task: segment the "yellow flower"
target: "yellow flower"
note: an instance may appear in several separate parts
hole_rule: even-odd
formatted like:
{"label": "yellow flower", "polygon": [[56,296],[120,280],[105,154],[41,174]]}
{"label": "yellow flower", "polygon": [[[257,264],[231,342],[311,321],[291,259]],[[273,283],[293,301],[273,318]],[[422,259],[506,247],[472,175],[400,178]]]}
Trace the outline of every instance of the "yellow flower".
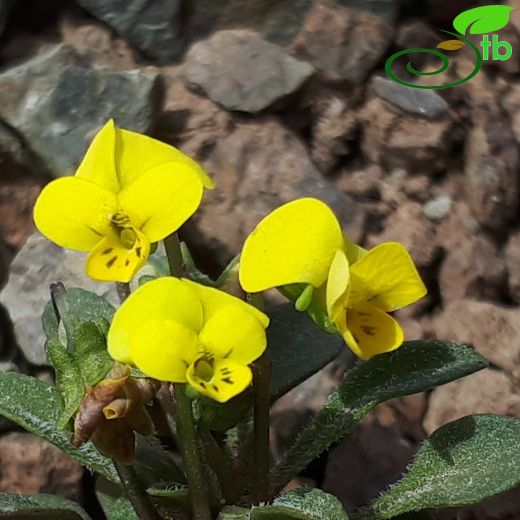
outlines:
{"label": "yellow flower", "polygon": [[94,280],[128,282],[148,258],[151,243],[159,241],[178,229],[196,210],[200,203],[204,188],[214,188],[213,182],[197,163],[175,148],[143,135],[117,128],[111,119],[96,135],[75,175],[54,180],[45,187],[38,198],[34,210],[34,220],[39,231],[61,247],[90,252],[86,265],[86,273]]}
{"label": "yellow flower", "polygon": [[145,284],[132,293],[115,314],[108,335],[108,352],[114,359],[123,363],[133,364],[150,377],[163,381],[178,382],[187,382],[201,393],[219,402],[224,402],[239,394],[251,383],[252,374],[248,365],[260,356],[266,348],[265,330],[269,322],[268,317],[257,309],[235,297],[213,288],[207,287],[185,279],[164,277]]}
{"label": "yellow flower", "polygon": [[377,354],[394,350],[402,344],[404,337],[402,329],[396,320],[386,313],[396,310],[414,302],[426,294],[426,289],[409,254],[401,244],[394,242],[383,243],[368,251],[354,244],[344,237],[336,217],[328,206],[316,199],[304,198],[285,204],[264,218],[246,240],[241,256],[239,274],[241,285],[247,292],[256,292],[291,284],[304,284],[312,289],[312,297],[327,313],[330,320],[341,334],[347,344],[359,358],[368,359]]}

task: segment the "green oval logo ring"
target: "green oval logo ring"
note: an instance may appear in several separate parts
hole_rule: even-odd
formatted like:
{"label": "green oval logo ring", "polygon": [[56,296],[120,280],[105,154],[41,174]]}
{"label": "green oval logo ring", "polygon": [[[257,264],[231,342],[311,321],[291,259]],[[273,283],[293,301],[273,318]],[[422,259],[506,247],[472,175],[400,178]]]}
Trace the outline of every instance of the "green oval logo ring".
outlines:
{"label": "green oval logo ring", "polygon": [[419,89],[444,89],[454,87],[462,84],[473,78],[480,70],[483,62],[483,58],[481,53],[477,46],[468,39],[459,34],[448,31],[441,31],[460,40],[469,46],[475,54],[476,62],[474,69],[464,78],[450,83],[439,85],[420,85],[398,78],[392,69],[394,62],[403,55],[415,53],[424,53],[433,55],[439,58],[442,62],[439,68],[430,72],[425,72],[417,70],[409,61],[406,67],[407,71],[413,75],[418,76],[431,76],[440,74],[448,68],[449,64],[449,60],[447,56],[440,51],[435,49],[419,48],[414,48],[402,50],[395,53],[388,58],[385,63],[385,70],[388,76],[394,81],[402,85]]}

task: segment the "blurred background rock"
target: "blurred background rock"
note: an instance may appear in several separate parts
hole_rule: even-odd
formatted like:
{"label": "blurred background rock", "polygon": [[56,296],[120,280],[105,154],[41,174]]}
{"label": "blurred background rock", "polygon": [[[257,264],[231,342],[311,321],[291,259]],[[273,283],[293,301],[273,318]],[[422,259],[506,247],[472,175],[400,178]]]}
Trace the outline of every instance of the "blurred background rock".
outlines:
{"label": "blurred background rock", "polygon": [[[370,246],[386,240],[400,240],[410,249],[430,290],[427,299],[398,314],[410,339],[437,338],[470,343],[492,361],[492,368],[426,394],[385,403],[351,436],[314,464],[302,478],[338,495],[348,509],[366,502],[399,477],[423,437],[444,423],[467,414],[485,412],[520,416],[520,232],[519,209],[520,73],[520,9],[506,29],[514,54],[508,62],[485,66],[471,82],[446,91],[416,90],[398,86],[384,75],[384,59],[397,50],[418,46],[435,47],[460,11],[488,2],[423,0],[0,0],[0,282],[4,288],[0,295],[0,369],[21,371],[45,378],[51,377],[45,362],[39,319],[50,281],[61,280],[70,286],[93,287],[83,275],[82,255],[64,251],[33,234],[32,205],[42,186],[52,178],[72,174],[93,135],[110,116],[121,126],[147,133],[178,147],[201,162],[216,181],[218,189],[207,194],[202,208],[182,231],[200,265],[214,274],[239,250],[246,235],[265,214],[282,203],[301,196],[317,196],[333,206],[351,239]],[[91,482],[74,463],[46,443],[0,420],[0,491],[56,493],[79,499],[91,496]],[[289,431],[318,410],[343,370],[338,362],[280,400],[272,411],[275,450],[282,450]],[[520,518],[520,494],[513,492],[477,507],[437,514],[442,519]],[[468,64],[464,54],[453,54],[456,75],[463,76]],[[115,299],[112,288],[96,284],[99,293]],[[520,8],[519,0],[508,0],[510,6]]]}

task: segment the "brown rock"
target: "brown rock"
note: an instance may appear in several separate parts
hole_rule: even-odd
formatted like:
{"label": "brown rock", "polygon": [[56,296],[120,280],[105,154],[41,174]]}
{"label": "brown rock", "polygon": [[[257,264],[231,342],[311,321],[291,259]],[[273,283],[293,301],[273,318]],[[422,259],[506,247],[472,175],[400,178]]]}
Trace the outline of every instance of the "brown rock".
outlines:
{"label": "brown rock", "polygon": [[496,230],[502,229],[518,212],[520,199],[518,175],[519,161],[518,147],[508,123],[499,118],[485,116],[483,112],[475,115],[475,123],[467,137],[464,154],[465,158],[466,196],[471,210],[475,218],[481,225]]}
{"label": "brown rock", "polygon": [[455,249],[462,243],[467,241],[471,241],[479,229],[479,225],[471,214],[469,207],[465,201],[457,201],[451,208],[449,213],[446,218],[441,221],[437,226],[437,240],[441,247],[448,251]]}
{"label": "brown rock", "polygon": [[337,180],[336,184],[340,190],[356,199],[364,201],[376,201],[380,199],[380,190],[383,179],[383,173],[380,167],[374,163],[362,168],[352,170],[345,168]]}
{"label": "brown rock", "polygon": [[433,121],[417,116],[407,115],[398,108],[377,97],[373,97],[362,108],[358,114],[363,127],[363,132],[361,140],[361,147],[364,154],[370,161],[380,164],[386,170],[401,168],[408,172],[436,173],[445,169],[449,156],[449,151],[461,138],[450,117],[445,117],[437,121]]}
{"label": "brown rock", "polygon": [[325,97],[325,99],[318,103],[316,118],[312,128],[311,157],[316,166],[323,172],[327,173],[336,166],[340,158],[349,155],[357,128],[357,121],[353,112],[349,106],[347,100],[335,95]]}
{"label": "brown rock", "polygon": [[505,250],[505,261],[507,266],[509,291],[512,298],[516,303],[520,303],[520,232],[517,232],[510,236],[510,237]]}
{"label": "brown rock", "polygon": [[516,309],[510,309],[494,304],[465,299],[450,302],[441,313],[431,320],[429,326],[430,332],[440,339],[473,345],[480,353],[490,361],[515,377],[520,376],[520,311]]}
{"label": "brown rock", "polygon": [[59,25],[62,41],[74,48],[77,53],[86,58],[94,64],[112,68],[113,69],[128,69],[137,67],[134,52],[125,40],[116,36],[107,26],[92,22],[92,19],[78,15],[77,13],[66,12],[61,20]]}
{"label": "brown rock", "polygon": [[425,393],[420,393],[388,401],[380,405],[374,410],[374,414],[381,426],[399,431],[402,435],[408,438],[412,438],[417,441],[421,441],[426,436],[422,426],[422,423],[427,407],[428,400]]}
{"label": "brown rock", "polygon": [[466,298],[487,299],[499,299],[505,294],[506,276],[505,260],[498,254],[497,247],[488,239],[482,236],[478,236],[471,240],[465,241],[448,251],[440,270],[439,281],[442,298],[444,302]]}
{"label": "brown rock", "polygon": [[291,46],[292,51],[297,55],[309,61],[327,78],[333,80],[345,80],[352,84],[361,84],[383,56],[391,41],[393,33],[393,29],[379,17],[369,12],[362,10],[353,10],[333,5],[325,1],[318,1],[309,13],[300,32]]}
{"label": "brown rock", "polygon": [[34,229],[33,218],[32,214],[34,203],[42,187],[42,181],[28,178],[0,184],[0,238],[8,245],[14,249],[19,249]]}
{"label": "brown rock", "polygon": [[516,141],[520,143],[520,83],[512,83],[502,99],[502,105],[508,114],[511,121],[512,130],[516,139]]}
{"label": "brown rock", "polygon": [[418,266],[429,266],[434,262],[440,250],[436,242],[436,236],[435,225],[425,216],[420,204],[413,202],[402,205],[392,214],[388,217],[383,233],[369,236],[368,241],[369,248],[382,242],[391,241],[397,241],[403,244],[408,250]]}
{"label": "brown rock", "polygon": [[230,135],[219,140],[214,147],[201,162],[216,181],[218,189],[207,193],[203,205],[186,227],[186,234],[190,243],[203,248],[211,247],[216,253],[217,261],[221,264],[240,251],[245,237],[265,215],[283,203],[304,196],[316,197],[325,201],[334,209],[347,234],[355,241],[359,241],[364,225],[364,213],[360,207],[342,193],[331,183],[323,179],[312,164],[304,145],[299,139],[274,119],[268,118],[252,122],[239,123]]}
{"label": "brown rock", "polygon": [[490,413],[499,415],[520,416],[520,394],[515,392],[510,379],[501,371],[490,369],[485,369],[479,372],[435,389],[430,397],[428,408],[423,424],[426,431],[429,435],[441,426],[447,423],[468,415],[484,413]]}
{"label": "brown rock", "polygon": [[233,124],[230,114],[208,98],[197,94],[187,88],[182,73],[182,67],[164,67],[162,71],[164,83],[164,100],[161,114],[157,124],[155,133],[157,138],[182,148],[184,152],[193,157],[200,157],[204,155],[205,151],[211,149],[218,140],[230,134],[233,128]]}
{"label": "brown rock", "polygon": [[323,486],[324,490],[337,496],[348,511],[365,503],[374,498],[390,484],[398,480],[404,472],[416,448],[416,444],[404,438],[397,430],[380,425],[374,418],[369,417],[354,433],[330,451]]}
{"label": "brown rock", "polygon": [[31,434],[16,432],[0,437],[0,457],[2,469],[0,473],[0,491],[13,493],[28,494],[46,493],[59,495],[72,499],[80,499],[81,481],[83,471],[81,465],[70,458],[48,442]]}

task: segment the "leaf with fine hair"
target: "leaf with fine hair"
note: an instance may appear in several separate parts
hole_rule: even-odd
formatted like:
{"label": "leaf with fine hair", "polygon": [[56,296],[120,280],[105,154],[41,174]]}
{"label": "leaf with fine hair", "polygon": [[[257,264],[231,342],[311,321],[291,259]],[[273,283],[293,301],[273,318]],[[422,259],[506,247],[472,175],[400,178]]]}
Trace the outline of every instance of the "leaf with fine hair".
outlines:
{"label": "leaf with fine hair", "polygon": [[403,513],[433,508],[458,507],[477,503],[492,496],[520,485],[520,419],[490,415],[477,415],[465,417],[442,426],[424,441],[404,477],[369,506],[359,511],[353,518],[360,520],[385,520],[394,518]]}
{"label": "leaf with fine hair", "polygon": [[24,519],[34,518],[40,520],[54,520],[59,517],[62,520],[90,520],[90,516],[76,503],[62,497],[47,494],[29,495],[23,495],[7,493],[0,493],[0,517]]}
{"label": "leaf with fine hair", "polygon": [[50,442],[88,468],[101,474],[110,480],[117,481],[118,477],[110,460],[99,453],[90,442],[79,448],[75,448],[71,441],[69,432],[61,431],[56,427],[61,410],[58,392],[54,387],[36,379],[22,374],[7,372],[0,372],[0,414],[4,416],[31,432]]}
{"label": "leaf with fine hair", "polygon": [[428,390],[455,380],[485,368],[489,364],[480,354],[470,347],[453,343],[437,341],[413,341],[405,343],[396,351],[376,356],[368,361],[357,363],[347,374],[337,390],[329,398],[325,406],[299,435],[282,460],[271,472],[272,494],[276,494],[295,475],[307,466],[310,462],[331,445],[350,433],[361,420],[377,405],[387,400]]}

